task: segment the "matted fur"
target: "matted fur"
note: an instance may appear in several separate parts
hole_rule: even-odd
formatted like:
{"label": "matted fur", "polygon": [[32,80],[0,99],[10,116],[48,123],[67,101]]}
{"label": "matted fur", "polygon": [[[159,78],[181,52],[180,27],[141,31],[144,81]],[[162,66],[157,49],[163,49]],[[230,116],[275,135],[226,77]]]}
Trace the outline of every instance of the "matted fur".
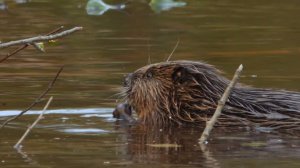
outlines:
{"label": "matted fur", "polygon": [[[185,61],[172,61],[148,65],[137,70],[126,77],[125,82],[124,90],[126,102],[130,104],[137,113],[140,120],[146,124],[161,126],[168,125],[172,123],[183,124],[204,124],[213,114],[216,108],[217,103],[230,81],[222,76],[218,70],[212,66],[201,62]],[[300,133],[300,93],[282,90],[278,91],[269,89],[264,89],[254,88],[238,84],[233,89],[218,121],[218,126],[256,126],[273,130],[285,130],[292,133],[296,132]]]}

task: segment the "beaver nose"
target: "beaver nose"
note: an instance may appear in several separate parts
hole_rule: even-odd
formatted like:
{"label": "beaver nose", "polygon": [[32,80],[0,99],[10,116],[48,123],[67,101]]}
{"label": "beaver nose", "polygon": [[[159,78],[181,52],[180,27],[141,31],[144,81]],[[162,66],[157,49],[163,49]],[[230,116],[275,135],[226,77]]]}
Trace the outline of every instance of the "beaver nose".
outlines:
{"label": "beaver nose", "polygon": [[125,78],[123,84],[125,86],[130,86],[133,75],[133,73],[130,73],[126,75],[125,74]]}

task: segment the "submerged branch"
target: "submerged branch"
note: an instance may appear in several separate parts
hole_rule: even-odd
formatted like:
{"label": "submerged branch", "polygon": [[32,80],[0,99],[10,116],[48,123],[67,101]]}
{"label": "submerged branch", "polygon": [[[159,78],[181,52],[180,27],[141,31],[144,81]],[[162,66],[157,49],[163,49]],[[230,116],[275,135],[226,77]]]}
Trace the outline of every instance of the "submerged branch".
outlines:
{"label": "submerged branch", "polygon": [[51,96],[48,101],[44,107],[42,112],[41,113],[32,125],[28,127],[28,128],[21,138],[19,140],[14,146],[15,149],[17,149],[21,146],[20,145],[29,133],[34,127],[43,117],[43,115],[47,109],[53,98],[52,96]]}
{"label": "submerged branch", "polygon": [[39,96],[31,105],[17,115],[8,119],[1,125],[0,129],[4,127],[6,125],[13,120],[14,120],[21,116],[32,108],[41,101],[42,97],[43,99],[47,93],[51,90],[55,83],[58,77],[62,71],[64,67],[63,65],[59,70],[54,78],[49,84],[46,90],[41,94]]}
{"label": "submerged branch", "polygon": [[221,112],[229,96],[232,89],[237,82],[238,79],[243,69],[243,65],[241,64],[236,71],[232,80],[226,89],[221,98],[219,102],[214,114],[211,119],[207,122],[206,126],[199,140],[200,145],[201,144],[204,144],[207,140],[209,136],[211,131],[212,131],[213,127],[217,121],[217,120],[221,114]]}
{"label": "submerged branch", "polygon": [[53,40],[59,38],[66,36],[75,32],[84,29],[81,27],[75,27],[73,28],[68,30],[55,34],[40,36],[24,39],[20,40],[12,41],[4,43],[0,43],[0,49],[9,47],[10,46],[18,45],[23,44],[28,44],[38,42]]}

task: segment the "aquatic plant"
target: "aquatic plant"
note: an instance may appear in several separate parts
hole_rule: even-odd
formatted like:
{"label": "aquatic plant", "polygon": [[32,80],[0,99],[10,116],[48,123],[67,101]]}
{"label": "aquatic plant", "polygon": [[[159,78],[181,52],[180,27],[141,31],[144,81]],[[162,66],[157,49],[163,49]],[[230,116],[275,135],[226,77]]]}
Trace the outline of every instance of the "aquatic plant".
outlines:
{"label": "aquatic plant", "polygon": [[181,1],[167,0],[151,0],[151,2],[149,4],[151,8],[154,12],[159,13],[162,11],[166,11],[176,7],[182,7],[186,5],[186,2]]}
{"label": "aquatic plant", "polygon": [[101,0],[89,0],[87,3],[86,7],[86,11],[88,15],[102,15],[109,10],[120,10],[125,8],[125,4],[122,4],[110,5],[106,3]]}

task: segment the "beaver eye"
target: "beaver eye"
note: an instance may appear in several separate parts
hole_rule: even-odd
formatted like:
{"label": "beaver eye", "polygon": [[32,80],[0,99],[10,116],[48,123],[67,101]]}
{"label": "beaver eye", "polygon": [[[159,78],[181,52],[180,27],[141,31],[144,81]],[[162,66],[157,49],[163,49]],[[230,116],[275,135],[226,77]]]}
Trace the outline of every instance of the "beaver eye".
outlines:
{"label": "beaver eye", "polygon": [[188,73],[186,69],[182,67],[177,67],[179,68],[175,68],[173,73],[172,76],[173,82],[179,84],[183,84],[187,79],[188,81],[189,76],[188,78]]}
{"label": "beaver eye", "polygon": [[153,76],[152,72],[147,72],[146,75],[147,78],[152,78]]}

